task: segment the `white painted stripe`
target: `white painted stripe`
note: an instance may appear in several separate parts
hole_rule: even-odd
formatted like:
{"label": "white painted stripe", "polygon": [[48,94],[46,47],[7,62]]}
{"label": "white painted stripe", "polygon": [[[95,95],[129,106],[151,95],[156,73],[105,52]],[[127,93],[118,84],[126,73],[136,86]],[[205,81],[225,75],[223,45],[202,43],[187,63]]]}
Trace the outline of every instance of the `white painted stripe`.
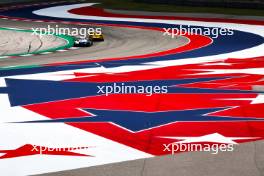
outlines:
{"label": "white painted stripe", "polygon": [[71,50],[76,50],[80,48],[78,47],[72,47],[67,49]]}
{"label": "white painted stripe", "polygon": [[45,52],[41,53],[38,53],[44,55],[54,53],[52,52]]}
{"label": "white painted stripe", "polygon": [[6,87],[6,83],[4,78],[0,78],[0,87]]}
{"label": "white painted stripe", "polygon": [[10,56],[0,56],[0,59],[5,58],[10,58]]}
{"label": "white painted stripe", "polygon": [[24,57],[30,56],[33,56],[33,54],[25,54],[23,55],[18,55]]}
{"label": "white painted stripe", "polygon": [[15,30],[25,30],[21,28],[17,28],[7,27],[1,27],[3,28]]}
{"label": "white painted stripe", "polygon": [[0,67],[5,69],[10,68],[14,68],[18,66],[8,66],[4,67]]}

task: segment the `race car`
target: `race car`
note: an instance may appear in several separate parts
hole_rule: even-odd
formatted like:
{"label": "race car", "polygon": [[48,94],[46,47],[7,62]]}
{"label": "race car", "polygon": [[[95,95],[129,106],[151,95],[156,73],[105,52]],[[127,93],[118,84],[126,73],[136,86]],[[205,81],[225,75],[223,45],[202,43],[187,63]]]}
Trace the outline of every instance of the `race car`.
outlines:
{"label": "race car", "polygon": [[74,46],[77,47],[89,47],[93,45],[93,40],[89,39],[91,38],[79,37],[75,37]]}
{"label": "race car", "polygon": [[89,36],[89,38],[93,41],[104,41],[104,37],[103,34],[99,33],[91,33]]}

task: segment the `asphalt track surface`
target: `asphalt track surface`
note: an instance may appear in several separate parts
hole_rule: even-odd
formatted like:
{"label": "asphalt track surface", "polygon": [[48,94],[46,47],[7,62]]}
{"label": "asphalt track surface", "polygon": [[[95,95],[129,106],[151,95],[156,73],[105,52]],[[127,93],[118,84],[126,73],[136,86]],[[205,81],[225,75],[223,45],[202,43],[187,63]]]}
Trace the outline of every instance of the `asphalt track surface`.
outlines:
{"label": "asphalt track surface", "polygon": [[[118,163],[73,170],[47,174],[43,174],[43,176],[96,176],[170,176],[174,175],[185,176],[221,176],[225,175],[240,176],[259,176],[264,174],[264,157],[263,152],[264,142],[261,141],[241,144],[235,148],[235,152],[230,153],[226,152],[215,155],[197,152],[193,153],[184,153],[173,156],[165,156]],[[105,36],[106,41],[104,42],[96,43],[92,48],[83,48],[76,50],[69,51],[61,53],[55,53],[47,55],[41,55],[30,57],[21,57],[9,59],[0,59],[0,67],[25,65],[32,64],[43,64],[70,61],[75,61],[91,59],[107,58],[110,54],[113,57],[120,57],[133,54],[138,55],[161,51],[186,45],[188,41],[185,37],[175,39],[167,38],[161,35],[162,33],[155,31],[145,31],[141,29],[125,29],[113,27],[103,27],[103,31]],[[5,20],[0,20],[1,26],[3,23],[3,27],[14,27],[28,29],[33,26],[36,27],[47,26],[39,23],[27,22],[16,22]],[[16,52],[18,48],[15,48],[11,51]]]}
{"label": "asphalt track surface", "polygon": [[264,173],[264,157],[263,153],[264,141],[259,141],[257,142],[248,143],[237,146],[233,152],[221,152],[216,155],[205,152],[191,152],[151,158],[105,165],[103,166],[96,166],[92,167],[59,172],[56,173],[44,174],[38,176],[229,176],[262,176]]}
{"label": "asphalt track surface", "polygon": [[[47,64],[65,62],[73,61],[92,60],[102,59],[112,57],[110,58],[129,56],[140,55],[154,53],[163,51],[179,47],[187,44],[190,41],[184,37],[178,37],[173,39],[169,36],[164,36],[162,32],[158,31],[152,31],[141,29],[126,28],[114,27],[109,27],[103,26],[102,29],[105,38],[105,42],[95,42],[92,47],[86,47],[73,50],[65,52],[57,53],[53,53],[46,55],[42,55],[25,57],[21,57],[9,59],[10,58],[2,59],[0,61],[0,67],[19,66],[28,65],[43,64]],[[6,27],[14,28],[31,29],[34,25],[34,28],[38,28],[43,27],[47,28],[49,25],[55,27],[55,25],[47,23],[43,24],[31,22],[17,22],[6,20],[0,20],[1,26]],[[21,41],[19,45],[24,46],[24,50],[26,50],[32,40],[32,36],[30,35],[24,36],[25,40]],[[90,27],[95,28],[95,26],[87,26],[65,25],[61,24],[58,28],[88,28]],[[12,47],[4,50],[9,50],[9,53],[17,53],[22,50],[11,43]],[[60,45],[55,38],[54,41],[46,42],[45,41],[46,45],[58,46]],[[23,34],[16,33],[9,37],[16,38],[15,34],[20,35]],[[37,48],[39,45],[36,41],[33,48]]]}
{"label": "asphalt track surface", "polygon": [[36,35],[31,35],[34,33],[25,32],[10,30],[0,30],[0,36],[1,40],[0,45],[1,47],[0,52],[0,56],[6,55],[17,54],[27,54],[40,51],[47,50],[51,48],[62,46],[66,45],[66,41],[62,39],[52,35],[42,35],[44,36]]}

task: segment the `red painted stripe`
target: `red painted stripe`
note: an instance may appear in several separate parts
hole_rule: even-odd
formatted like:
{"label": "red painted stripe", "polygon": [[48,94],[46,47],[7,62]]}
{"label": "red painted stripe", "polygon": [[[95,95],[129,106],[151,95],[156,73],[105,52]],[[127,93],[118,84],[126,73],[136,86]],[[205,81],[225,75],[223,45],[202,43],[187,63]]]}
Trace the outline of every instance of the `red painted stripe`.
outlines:
{"label": "red painted stripe", "polygon": [[241,24],[260,25],[264,25],[264,21],[253,20],[233,19],[212,18],[202,18],[192,17],[166,16],[157,16],[137,15],[132,15],[118,14],[107,12],[103,9],[92,7],[80,7],[82,8],[78,8],[70,10],[68,12],[73,14],[91,16],[109,17],[124,18],[136,18],[153,19],[172,20],[180,20],[195,21],[214,22],[233,23]]}
{"label": "red painted stripe", "polygon": [[[53,119],[73,117],[82,117],[90,115],[79,110],[85,108],[128,110],[136,110],[150,112],[173,110],[179,109],[180,110],[184,109],[212,107],[231,106],[239,106],[240,111],[237,110],[236,115],[240,116],[244,113],[248,113],[241,110],[246,107],[249,109],[256,106],[254,114],[259,113],[263,105],[252,105],[245,101],[244,102],[228,100],[220,100],[227,98],[244,98],[255,97],[257,94],[207,94],[203,96],[196,94],[157,94],[152,96],[136,95],[115,94],[117,95],[88,97],[68,100],[23,106],[27,109]],[[66,123],[75,127],[95,134],[120,143],[154,155],[160,155],[169,154],[169,152],[164,151],[163,144],[172,142],[173,140],[157,138],[157,136],[200,136],[213,133],[219,133],[228,136],[254,136],[261,137],[257,140],[263,139],[264,133],[263,128],[264,122],[198,122],[177,122],[165,125],[158,128],[149,129],[144,131],[134,133],[121,128],[107,122],[103,123]],[[183,102],[180,104],[177,102]],[[190,102],[195,104],[188,103]]]}

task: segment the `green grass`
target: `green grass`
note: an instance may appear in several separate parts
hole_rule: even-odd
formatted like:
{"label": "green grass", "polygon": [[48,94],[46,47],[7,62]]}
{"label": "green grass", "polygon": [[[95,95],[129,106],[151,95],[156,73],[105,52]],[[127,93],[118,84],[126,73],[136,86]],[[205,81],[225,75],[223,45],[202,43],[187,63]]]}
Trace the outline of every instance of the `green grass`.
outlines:
{"label": "green grass", "polygon": [[[222,14],[239,15],[260,16],[264,16],[264,10],[247,9],[227,8],[207,7],[199,7],[179,6],[174,5],[156,4],[149,4],[145,3],[135,2],[132,0],[97,0],[93,2],[99,2],[102,4],[97,5],[97,6],[110,9],[127,10],[147,11],[158,12],[169,12],[190,13],[215,13]],[[87,0],[87,2],[92,2],[92,1],[91,0]]]}

